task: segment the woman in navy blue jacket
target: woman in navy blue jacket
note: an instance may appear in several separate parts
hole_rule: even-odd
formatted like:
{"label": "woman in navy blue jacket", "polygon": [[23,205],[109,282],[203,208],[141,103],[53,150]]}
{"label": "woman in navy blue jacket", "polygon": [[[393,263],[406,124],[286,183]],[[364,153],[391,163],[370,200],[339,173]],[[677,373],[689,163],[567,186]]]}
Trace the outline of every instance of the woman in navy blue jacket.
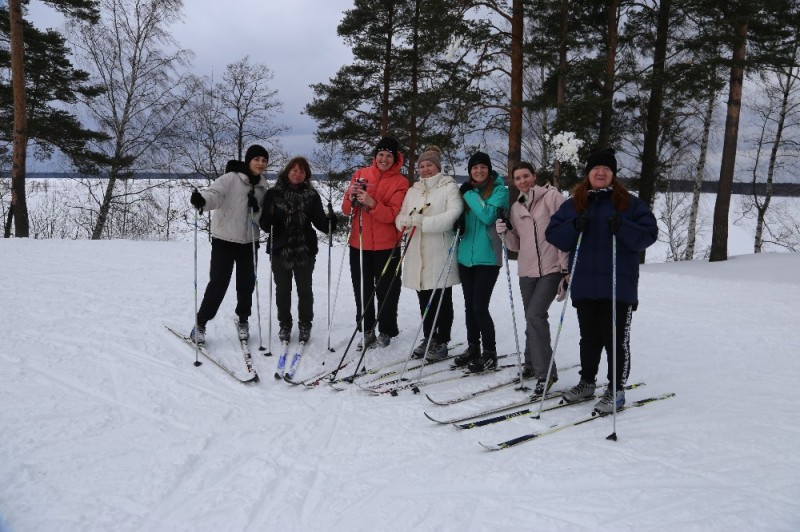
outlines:
{"label": "woman in navy blue jacket", "polygon": [[563,203],[551,219],[546,232],[547,241],[560,249],[571,253],[570,265],[576,251],[579,235],[583,234],[572,281],[571,296],[573,304],[577,311],[580,333],[581,378],[579,383],[562,396],[570,403],[587,399],[594,394],[596,378],[603,349],[607,355],[609,384],[602,398],[594,407],[605,414],[613,410],[614,396],[612,386],[613,321],[612,314],[613,258],[612,235],[616,235],[616,305],[617,409],[625,404],[623,387],[630,373],[630,329],[632,314],[638,303],[639,253],[656,241],[658,234],[657,220],[645,203],[629,193],[616,177],[617,163],[613,150],[591,152],[587,160],[584,181],[575,187],[572,198]]}

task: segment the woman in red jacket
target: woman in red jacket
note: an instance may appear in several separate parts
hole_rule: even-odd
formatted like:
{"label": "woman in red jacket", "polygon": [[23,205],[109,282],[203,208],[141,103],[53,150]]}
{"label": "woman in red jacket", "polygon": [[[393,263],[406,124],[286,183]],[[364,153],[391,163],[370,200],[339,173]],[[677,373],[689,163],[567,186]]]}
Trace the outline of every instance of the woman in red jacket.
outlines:
{"label": "woman in red jacket", "polygon": [[[409,186],[408,180],[400,172],[404,160],[397,140],[391,137],[383,137],[378,144],[372,165],[355,172],[344,198],[342,211],[352,219],[349,241],[351,274],[357,310],[357,324],[362,324],[362,286],[364,305],[372,299],[372,303],[363,311],[364,339],[367,347],[375,343],[386,347],[399,332],[397,321],[398,303],[401,287],[399,283],[391,283],[391,275],[380,276],[386,263],[392,257],[387,272],[394,272],[399,265],[400,255],[398,244],[401,234],[394,224]],[[378,308],[382,309],[377,318],[373,291],[376,296]],[[376,337],[374,330],[377,324],[380,334]],[[363,253],[363,272],[361,267]],[[360,342],[359,348],[365,348]]]}

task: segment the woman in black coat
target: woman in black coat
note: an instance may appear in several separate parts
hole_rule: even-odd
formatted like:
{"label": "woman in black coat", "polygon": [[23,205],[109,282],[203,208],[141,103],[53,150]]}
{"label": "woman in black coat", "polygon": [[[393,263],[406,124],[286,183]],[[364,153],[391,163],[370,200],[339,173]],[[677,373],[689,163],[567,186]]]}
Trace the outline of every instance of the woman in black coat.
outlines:
{"label": "woman in black coat", "polygon": [[336,231],[337,220],[329,204],[326,215],[320,196],[310,182],[311,170],[308,161],[303,157],[294,157],[278,175],[275,185],[266,192],[260,223],[261,228],[271,236],[267,250],[271,255],[272,270],[274,277],[279,326],[279,338],[282,343],[290,341],[293,320],[291,310],[292,276],[295,280],[298,294],[299,341],[305,342],[309,340],[313,317],[313,273],[318,246],[317,234],[313,228],[326,233]]}
{"label": "woman in black coat", "polygon": [[[602,398],[594,407],[599,411],[607,414],[613,411],[614,393],[612,388],[613,342],[612,288],[616,282],[616,407],[621,408],[625,402],[623,387],[630,372],[630,326],[633,312],[638,304],[639,253],[657,241],[658,231],[656,219],[646,204],[628,192],[616,176],[617,162],[612,149],[591,153],[586,164],[584,181],[575,187],[572,198],[565,201],[552,217],[546,231],[546,240],[563,251],[571,252],[570,265],[577,251],[578,256],[571,285],[571,298],[577,311],[580,333],[581,380],[577,385],[563,394],[565,400],[572,402],[588,399],[594,394],[596,377],[603,349],[607,355],[609,384]],[[612,242],[612,234],[616,237],[616,272],[613,271],[614,252]],[[582,233],[580,249],[575,250]]]}

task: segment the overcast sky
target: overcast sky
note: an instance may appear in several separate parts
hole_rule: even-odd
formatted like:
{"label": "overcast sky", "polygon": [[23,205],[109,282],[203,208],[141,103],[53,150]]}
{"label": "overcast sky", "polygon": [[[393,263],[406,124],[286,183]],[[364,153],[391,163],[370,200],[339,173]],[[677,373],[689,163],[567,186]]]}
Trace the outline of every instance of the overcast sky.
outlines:
{"label": "overcast sky", "polygon": [[[350,62],[352,54],[335,32],[345,10],[353,7],[353,0],[184,0],[183,21],[172,27],[172,33],[182,48],[192,50],[195,54],[192,71],[198,75],[221,75],[227,65],[249,55],[252,63],[264,63],[274,72],[273,88],[278,90],[278,98],[284,103],[284,111],[278,118],[280,122],[289,126],[290,131],[280,139],[284,148],[291,155],[297,154],[311,156],[315,146],[313,138],[316,122],[301,113],[304,107],[313,98],[309,84],[327,81],[341,66]],[[38,1],[30,4],[29,18],[35,26],[61,28],[63,24],[61,17]]]}

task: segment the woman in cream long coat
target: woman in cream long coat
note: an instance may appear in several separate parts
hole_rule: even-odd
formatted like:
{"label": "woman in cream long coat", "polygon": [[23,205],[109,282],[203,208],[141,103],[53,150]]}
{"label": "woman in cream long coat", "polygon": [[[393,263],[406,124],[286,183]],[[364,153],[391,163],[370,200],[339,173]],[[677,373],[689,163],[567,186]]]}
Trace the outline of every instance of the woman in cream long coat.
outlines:
{"label": "woman in cream long coat", "polygon": [[[427,356],[430,361],[446,358],[453,320],[452,287],[460,282],[454,256],[447,269],[449,252],[455,236],[453,226],[463,210],[463,202],[454,178],[441,174],[441,155],[438,147],[430,146],[419,156],[418,163],[420,178],[408,191],[396,221],[397,229],[416,227],[415,233],[408,243],[403,272],[403,285],[417,291],[421,315],[425,317],[423,323],[424,339],[414,351],[414,358],[424,357],[428,339],[432,339]],[[434,322],[440,298],[442,298],[438,319]],[[424,312],[430,300],[430,310]]]}

